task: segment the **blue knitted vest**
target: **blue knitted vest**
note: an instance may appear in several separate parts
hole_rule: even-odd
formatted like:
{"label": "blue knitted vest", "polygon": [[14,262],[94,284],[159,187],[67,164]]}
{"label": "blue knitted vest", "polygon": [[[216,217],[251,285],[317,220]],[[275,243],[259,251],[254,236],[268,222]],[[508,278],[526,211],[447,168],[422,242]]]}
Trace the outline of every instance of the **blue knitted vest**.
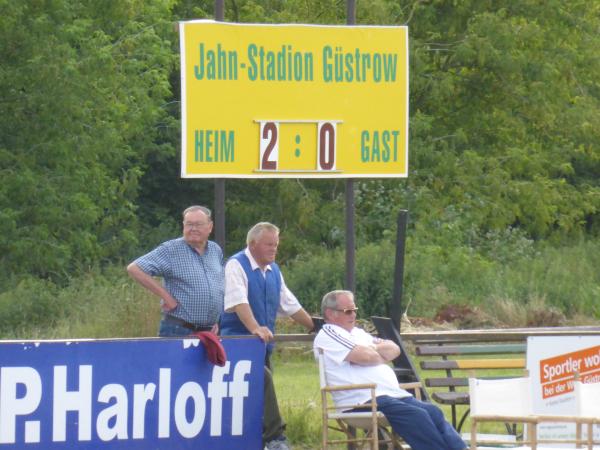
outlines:
{"label": "blue knitted vest", "polygon": [[[275,320],[280,301],[281,279],[280,271],[278,266],[275,262],[270,264],[272,270],[267,270],[264,277],[259,268],[253,271],[249,260],[243,250],[232,256],[239,262],[245,273],[248,280],[248,301],[253,314],[257,322],[262,326],[267,326],[275,335]],[[250,333],[239,319],[236,313],[223,313],[220,324],[221,335],[248,335]],[[273,344],[268,344],[267,349],[268,353],[272,350]]]}

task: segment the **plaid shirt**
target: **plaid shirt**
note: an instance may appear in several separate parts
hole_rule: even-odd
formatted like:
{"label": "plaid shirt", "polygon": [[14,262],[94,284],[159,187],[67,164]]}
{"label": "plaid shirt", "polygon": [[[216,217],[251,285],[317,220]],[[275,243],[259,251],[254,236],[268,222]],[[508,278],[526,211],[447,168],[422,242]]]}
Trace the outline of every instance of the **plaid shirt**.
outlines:
{"label": "plaid shirt", "polygon": [[147,274],[162,277],[165,289],[178,301],[179,305],[168,314],[198,326],[211,326],[219,321],[219,317],[223,310],[224,284],[223,256],[220,246],[209,240],[202,256],[184,241],[183,237],[165,242],[147,254],[135,260],[135,264]]}

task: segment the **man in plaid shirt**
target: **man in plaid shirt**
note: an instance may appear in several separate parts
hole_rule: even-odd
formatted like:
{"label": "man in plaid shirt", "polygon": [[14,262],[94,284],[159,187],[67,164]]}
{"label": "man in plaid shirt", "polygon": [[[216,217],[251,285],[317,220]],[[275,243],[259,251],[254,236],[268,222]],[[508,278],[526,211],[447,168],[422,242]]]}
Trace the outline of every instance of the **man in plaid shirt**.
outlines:
{"label": "man in plaid shirt", "polygon": [[[159,330],[159,337],[185,337],[195,331],[217,331],[217,326],[223,307],[224,287],[223,252],[216,243],[208,240],[213,227],[210,210],[202,206],[192,206],[183,211],[183,237],[167,241],[148,253],[133,261],[127,268],[129,275],[149,291],[160,297],[163,313]],[[159,283],[154,277],[162,277],[163,283]]]}

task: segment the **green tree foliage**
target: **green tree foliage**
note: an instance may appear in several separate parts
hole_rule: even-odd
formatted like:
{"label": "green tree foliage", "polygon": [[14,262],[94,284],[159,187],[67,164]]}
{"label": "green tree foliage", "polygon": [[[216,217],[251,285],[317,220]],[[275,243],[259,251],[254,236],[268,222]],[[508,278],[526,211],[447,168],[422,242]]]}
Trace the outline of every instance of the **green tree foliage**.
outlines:
{"label": "green tree foliage", "polygon": [[[447,296],[458,295],[460,280],[482,279],[515,256],[527,261],[538,241],[550,240],[561,245],[576,237],[599,237],[600,187],[600,88],[596,77],[600,70],[600,3],[587,1],[429,0],[358,0],[356,21],[360,24],[409,25],[410,44],[410,104],[409,177],[405,180],[362,180],[356,182],[357,238],[357,283],[360,296],[371,300],[370,313],[389,301],[396,214],[401,207],[410,210],[411,223],[407,259],[411,266],[432,271],[430,279],[408,273],[405,292],[416,297],[428,281],[454,291]],[[0,0],[0,174],[0,280],[25,274],[62,279],[90,266],[130,257],[180,232],[180,210],[191,203],[213,204],[213,180],[180,180],[179,51],[175,21],[213,17],[214,0],[124,0],[108,2],[84,0],[34,0],[23,2]],[[243,246],[247,228],[259,220],[268,220],[282,226],[281,261],[290,267],[290,285],[316,302],[324,290],[340,286],[344,237],[344,181],[334,180],[227,180],[226,187],[227,254]],[[346,24],[346,4],[338,0],[225,0],[226,22]]]}
{"label": "green tree foliage", "polygon": [[474,232],[484,235],[490,231],[517,227],[533,238],[576,236],[591,232],[597,236],[600,207],[600,130],[592,125],[600,119],[600,99],[596,75],[600,67],[597,51],[600,46],[598,5],[583,1],[566,2],[506,1],[472,1],[454,2],[453,1],[412,2],[408,19],[411,39],[411,103],[410,175],[405,185],[394,182],[366,182],[360,187],[360,208],[389,220],[374,228],[381,230],[389,226],[391,204],[402,204],[408,207],[425,236],[444,236],[442,227],[457,227],[465,240]]}
{"label": "green tree foliage", "polygon": [[135,0],[112,2],[69,0],[41,0],[21,2],[2,0],[0,4],[0,89],[2,93],[0,115],[0,258],[2,277],[25,273],[61,279],[73,271],[105,260],[118,258],[134,241],[135,201],[145,155],[159,151],[160,124],[165,115],[162,106],[171,95],[168,77],[176,60],[167,37],[172,38],[168,2]]}
{"label": "green tree foliage", "polygon": [[[536,1],[398,1],[375,0],[357,2],[357,24],[408,24],[410,39],[410,164],[408,180],[375,180],[357,182],[358,239],[360,244],[391,235],[399,207],[409,209],[416,232],[423,237],[465,244],[491,233],[502,233],[514,228],[535,239],[559,239],[591,233],[597,236],[600,205],[600,155],[596,148],[600,131],[594,126],[600,115],[598,88],[595,75],[600,70],[597,49],[600,43],[598,6],[585,1],[540,3]],[[228,249],[241,246],[245,229],[256,220],[267,219],[288,226],[288,238],[295,243],[290,253],[316,245],[328,247],[343,240],[343,218],[321,221],[326,213],[341,213],[343,204],[331,208],[330,201],[342,202],[340,183],[309,181],[246,182],[227,181],[227,223]],[[343,24],[346,20],[345,2],[331,1],[230,0],[225,3],[226,22]],[[182,205],[191,201],[212,203],[212,181],[162,183],[161,173],[175,178],[178,154],[172,154],[168,162],[158,159],[141,182],[151,196],[142,200],[161,216],[145,220],[154,227],[176,214]],[[211,17],[214,1],[179,1],[174,11],[179,19]],[[314,215],[317,226],[312,228],[304,218],[290,221],[296,212],[291,205],[307,208],[297,216]],[[294,203],[290,203],[289,185],[296,186]],[[331,239],[323,234],[330,233],[340,238]]]}

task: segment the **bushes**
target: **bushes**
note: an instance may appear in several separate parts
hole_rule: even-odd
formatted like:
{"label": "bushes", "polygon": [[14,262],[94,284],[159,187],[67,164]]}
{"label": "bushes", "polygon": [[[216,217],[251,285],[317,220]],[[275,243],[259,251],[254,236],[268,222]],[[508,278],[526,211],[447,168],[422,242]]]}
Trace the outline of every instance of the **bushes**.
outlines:
{"label": "bushes", "polygon": [[70,281],[68,286],[60,288],[51,282],[32,278],[27,278],[0,295],[0,339],[46,339],[127,337],[156,336],[159,311],[158,299],[154,297],[128,279],[123,267],[115,266],[104,273],[92,272]]}
{"label": "bushes", "polygon": [[[434,318],[440,309],[449,305],[464,305],[477,312],[455,322],[461,327],[508,326],[531,326],[592,323],[600,318],[600,274],[597,269],[600,264],[600,241],[583,241],[568,247],[544,247],[498,261],[472,247],[425,244],[420,239],[410,238],[407,243],[402,309],[408,308],[408,315]],[[34,278],[25,278],[0,295],[0,339],[68,338],[97,338],[155,336],[160,311],[157,299],[127,277],[123,266],[118,265],[101,272],[95,270],[72,280],[65,287],[59,287],[51,282]],[[392,294],[395,247],[389,240],[366,245],[358,249],[356,256],[357,303],[360,309],[359,318],[367,318],[372,315],[387,315]],[[344,288],[345,255],[341,250],[323,251],[295,260],[283,268],[287,284],[310,313],[320,314],[320,302],[323,295],[330,290]]]}
{"label": "bushes", "polygon": [[344,258],[343,253],[339,250],[333,250],[329,252],[325,251],[298,259],[289,264],[287,268],[283,268],[286,284],[298,298],[306,310],[311,313],[320,313],[320,303],[323,295],[330,290],[343,288],[344,272]]}
{"label": "bushes", "polygon": [[[320,305],[323,295],[331,290],[344,288],[345,272],[345,255],[340,249],[332,251],[323,251],[293,262],[284,271],[286,282],[290,288],[296,295],[307,311],[320,314]],[[395,248],[387,242],[377,244],[370,244],[356,251],[356,301],[361,311],[361,315],[387,314],[387,306],[390,300],[393,286],[392,280]]]}
{"label": "bushes", "polygon": [[17,283],[13,289],[0,294],[0,338],[9,339],[18,336],[27,336],[30,330],[41,329],[50,329],[59,320],[68,314],[68,305],[61,301],[56,294],[60,291],[51,282],[29,277]]}
{"label": "bushes", "polygon": [[[600,241],[583,241],[569,247],[536,246],[517,236],[514,240],[505,239],[503,248],[491,239],[480,247],[461,245],[444,245],[424,243],[422,239],[408,238],[405,261],[404,289],[402,307],[409,308],[408,315],[432,318],[443,305],[453,304],[475,306],[491,314],[507,302],[529,307],[538,313],[522,315],[533,324],[534,317],[552,316],[551,325],[564,322],[560,315],[571,317],[576,314],[599,318],[600,278],[597,268],[600,263]],[[374,315],[388,315],[393,289],[395,245],[388,240],[359,247],[356,254],[356,294],[361,316],[365,318]],[[338,250],[316,254],[293,262],[284,269],[287,284],[310,313],[320,313],[320,301],[324,293],[344,287],[345,261],[343,252]]]}

